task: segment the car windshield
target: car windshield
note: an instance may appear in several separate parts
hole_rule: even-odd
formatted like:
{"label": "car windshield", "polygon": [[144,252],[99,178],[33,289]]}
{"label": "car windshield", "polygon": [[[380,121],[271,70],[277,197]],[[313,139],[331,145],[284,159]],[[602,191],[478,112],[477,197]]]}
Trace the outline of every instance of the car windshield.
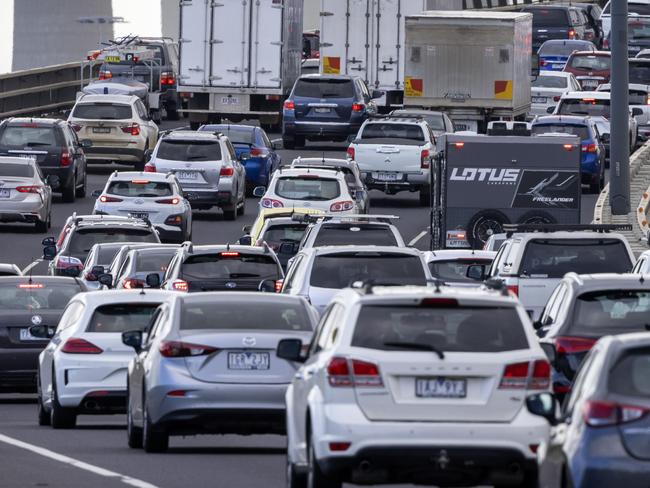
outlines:
{"label": "car windshield", "polygon": [[305,175],[306,176],[288,177],[283,177],[279,178],[275,187],[275,194],[283,198],[297,200],[326,201],[332,200],[338,197],[341,193],[339,181],[335,179],[322,178]]}
{"label": "car windshield", "polygon": [[111,120],[117,120],[130,119],[133,117],[131,105],[122,104],[100,103],[83,103],[75,106],[72,114],[73,118],[84,119]]}
{"label": "car windshield", "polygon": [[247,300],[212,301],[203,303],[185,302],[182,306],[180,329],[219,330],[251,330],[280,331],[303,331],[308,332],[312,330],[312,323],[304,306],[293,301],[277,300],[263,300],[259,301],[251,298]]}
{"label": "car windshield", "polygon": [[311,286],[324,288],[337,289],[344,288],[357,281],[365,281],[371,279],[377,284],[396,285],[426,285],[426,276],[420,258],[416,256],[396,253],[362,252],[341,253],[321,255],[316,257],[312,268],[310,282]]}
{"label": "car windshield", "polygon": [[419,118],[420,117],[426,120],[426,121],[432,130],[442,131],[446,130],[444,123],[443,115],[440,113],[433,113],[411,112],[407,110],[397,110],[392,113],[403,117],[406,116],[406,117],[411,116],[415,118]]}
{"label": "car windshield", "polygon": [[640,397],[641,401],[646,401],[650,394],[650,348],[646,347],[637,347],[626,350],[611,369],[609,373],[608,384],[608,391],[614,394],[621,395],[628,397]]}
{"label": "car windshield", "polygon": [[353,225],[323,225],[316,236],[313,246],[364,245],[397,246],[398,243],[390,227],[382,225],[372,225],[357,224]]}
{"label": "car windshield", "polygon": [[533,135],[537,135],[551,133],[558,133],[578,136],[582,140],[590,139],[590,134],[588,129],[585,125],[565,124],[533,124],[531,131]]}
{"label": "car windshield", "polygon": [[650,62],[646,61],[642,62],[637,62],[629,61],[629,84],[650,84]]}
{"label": "car windshield", "polygon": [[254,278],[258,280],[279,278],[279,272],[277,263],[270,255],[256,254],[248,254],[227,251],[222,253],[208,254],[201,254],[188,257],[182,265],[181,278],[191,280],[213,279],[217,280],[222,279]]}
{"label": "car windshield", "polygon": [[[401,305],[365,305],[361,308],[354,331],[351,346],[381,350],[413,350],[413,345],[424,350],[428,347],[441,352],[468,352],[491,353],[527,349],[529,346],[522,322],[515,308],[509,307],[451,307],[443,305],[426,304],[426,298],[421,306]],[[488,322],[485,317],[491,317]]]}
{"label": "car windshield", "polygon": [[74,254],[81,254],[88,253],[94,244],[102,242],[147,242],[158,243],[157,235],[149,229],[107,228],[98,228],[80,229],[71,236],[67,252]]}
{"label": "car windshield", "polygon": [[617,289],[617,290],[598,291],[581,294],[576,298],[573,319],[570,323],[568,330],[571,335],[586,337],[598,338],[604,335],[646,331],[650,324],[650,291]]}
{"label": "car windshield", "polygon": [[615,239],[541,239],[530,241],[527,245],[521,262],[520,273],[531,278],[562,278],[567,272],[574,272],[580,274],[603,273],[626,273],[631,270],[632,264],[626,248],[622,241]]}
{"label": "car windshield", "polygon": [[610,115],[610,100],[606,99],[601,99],[586,98],[582,99],[565,99],[561,101],[558,114],[561,115],[578,115],[601,116],[609,119]]}
{"label": "car windshield", "polygon": [[146,180],[132,180],[130,181],[113,181],[109,183],[106,193],[116,195],[127,197],[160,197],[173,195],[173,190],[170,184],[166,182],[154,182]]}
{"label": "car windshield", "polygon": [[584,50],[589,50],[592,45],[588,42],[554,42],[548,43],[548,42],[539,47],[538,56],[563,56],[568,57],[573,51]]}
{"label": "car windshield", "polygon": [[53,146],[57,146],[56,131],[54,127],[40,127],[36,125],[24,124],[22,125],[12,125],[6,126],[0,134],[0,145],[4,146],[27,147],[44,146],[42,147]]}
{"label": "car windshield", "polygon": [[361,140],[374,139],[404,139],[421,142],[425,141],[424,133],[421,127],[415,124],[383,123],[371,123],[364,126],[361,136]]}
{"label": "car windshield", "polygon": [[[44,283],[35,279],[32,281],[4,283],[0,284],[0,310],[11,310],[28,311],[63,310],[66,306],[68,302],[73,296],[82,291],[78,285],[58,282],[54,283]],[[45,325],[51,325],[55,326],[57,322]]]}
{"label": "car windshield", "polygon": [[177,250],[174,248],[167,250],[161,250],[141,252],[136,254],[135,263],[135,272],[162,272],[166,271],[168,265]]}
{"label": "car windshield", "polygon": [[522,12],[531,13],[533,14],[533,27],[569,27],[569,22],[566,9],[541,9],[535,8],[533,9],[522,9]]}
{"label": "car windshield", "polygon": [[611,56],[583,55],[574,55],[569,62],[569,66],[574,69],[584,71],[609,71],[611,68]]}
{"label": "car windshield", "polygon": [[466,277],[469,266],[484,265],[486,272],[492,261],[491,259],[452,259],[448,260],[433,261],[428,263],[430,271],[434,277],[444,281],[455,282],[477,283],[476,280]]}
{"label": "car windshield", "polygon": [[23,177],[28,178],[34,176],[34,168],[29,164],[25,164],[7,163],[3,162],[0,166],[0,177]]}
{"label": "car windshield", "polygon": [[549,76],[539,75],[532,83],[532,87],[541,88],[559,88],[563,89],[567,88],[568,84],[568,78],[563,76]]}
{"label": "car windshield", "polygon": [[353,82],[349,79],[315,78],[300,78],[296,83],[293,93],[294,97],[316,98],[320,99],[335,98],[354,98],[354,93]]}
{"label": "car windshield", "polygon": [[191,141],[167,139],[163,139],[159,145],[155,157],[158,159],[180,161],[217,161],[222,159],[220,144],[218,140],[202,141],[195,140]]}
{"label": "car windshield", "polygon": [[260,239],[268,244],[274,249],[278,249],[280,244],[287,242],[291,243],[294,242],[299,242],[303,236],[306,228],[306,224],[282,224],[270,226],[261,236]]}
{"label": "car windshield", "polygon": [[160,304],[114,304],[100,306],[96,308],[86,328],[86,332],[93,333],[121,333],[126,331],[135,330],[144,331],[147,327],[154,312]]}

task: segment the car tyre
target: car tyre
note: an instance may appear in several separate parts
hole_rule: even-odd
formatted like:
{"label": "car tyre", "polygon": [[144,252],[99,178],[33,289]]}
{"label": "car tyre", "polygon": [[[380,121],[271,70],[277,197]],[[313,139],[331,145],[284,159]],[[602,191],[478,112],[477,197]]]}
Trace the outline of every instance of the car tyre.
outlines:
{"label": "car tyre", "polygon": [[244,196],[243,196],[237,211],[238,215],[242,216],[245,215],[246,206],[246,202],[245,193]]}
{"label": "car tyre", "polygon": [[168,449],[169,441],[169,435],[162,429],[158,428],[152,423],[148,413],[148,409],[145,401],[143,408],[143,414],[144,418],[143,425],[143,435],[142,444],[146,453],[157,453],[166,451]]}
{"label": "car tyre", "polygon": [[35,229],[37,233],[44,233],[48,231],[48,230],[51,226],[51,211],[49,211],[45,221],[38,220],[35,224]]}
{"label": "car tyre", "polygon": [[556,219],[551,215],[546,212],[540,211],[531,211],[524,214],[519,220],[520,224],[534,225],[553,224],[557,223]]}
{"label": "car tyre", "polygon": [[309,444],[308,460],[309,464],[307,478],[307,488],[342,488],[342,481],[325,475],[322,471],[315,457],[313,444]]}
{"label": "car tyre", "polygon": [[287,458],[286,484],[286,488],[307,488],[307,478],[304,473],[297,472],[295,465],[289,461],[288,456]]}
{"label": "car tyre", "polygon": [[47,426],[51,425],[50,419],[50,413],[45,408],[42,397],[42,392],[40,378],[40,371],[37,372],[37,391],[38,395],[37,400],[37,406],[38,426]]}
{"label": "car tyre", "polygon": [[420,206],[428,207],[431,203],[431,190],[430,186],[427,186],[422,188],[419,192],[419,202]]}
{"label": "car tyre", "polygon": [[470,244],[473,249],[481,249],[490,235],[503,233],[503,226],[510,223],[508,217],[501,212],[494,210],[485,210],[477,213],[471,218],[467,226],[467,238]]}
{"label": "car tyre", "polygon": [[74,428],[76,425],[77,416],[75,408],[68,408],[61,406],[58,400],[58,395],[55,376],[53,372],[52,385],[52,407],[50,413],[50,418],[51,426],[55,429],[67,429]]}
{"label": "car tyre", "polygon": [[294,136],[294,145],[296,148],[303,147],[305,146],[306,142],[306,140],[304,136]]}
{"label": "car tyre", "polygon": [[134,425],[132,415],[132,409],[130,392],[127,392],[128,405],[127,408],[127,442],[129,447],[134,449],[143,448],[143,429]]}
{"label": "car tyre", "polygon": [[147,161],[145,159],[144,152],[146,152],[149,148],[149,141],[147,140],[144,146],[144,150],[143,154],[142,159],[134,164],[134,170],[140,172],[144,171],[144,167],[145,167]]}
{"label": "car tyre", "polygon": [[62,188],[62,201],[65,203],[74,203],[76,198],[76,175],[71,184]]}
{"label": "car tyre", "polygon": [[295,146],[295,141],[294,139],[284,138],[284,136],[282,140],[283,142],[283,148],[286,150],[291,150],[295,149],[296,145]]}
{"label": "car tyre", "polygon": [[87,191],[87,173],[88,172],[84,171],[83,183],[81,187],[77,188],[76,193],[76,197],[81,198],[85,198]]}
{"label": "car tyre", "polygon": [[232,221],[236,220],[238,211],[237,208],[237,203],[234,203],[234,204],[222,207],[224,218],[224,220],[231,221]]}

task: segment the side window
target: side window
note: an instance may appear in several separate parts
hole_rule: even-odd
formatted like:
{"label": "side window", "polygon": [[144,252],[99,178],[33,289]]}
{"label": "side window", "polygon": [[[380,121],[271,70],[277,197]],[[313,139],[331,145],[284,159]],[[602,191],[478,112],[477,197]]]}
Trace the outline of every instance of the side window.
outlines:
{"label": "side window", "polygon": [[340,322],[344,309],[342,305],[335,303],[329,309],[326,316],[325,315],[321,321],[322,328],[320,326],[318,337],[312,350],[312,354],[328,350],[335,342],[338,332]]}
{"label": "side window", "polygon": [[131,262],[131,257],[129,256],[125,260],[117,273],[115,277],[116,283],[118,279],[122,277],[127,270]]}
{"label": "side window", "polygon": [[146,340],[146,344],[151,344],[155,339],[160,332],[163,323],[166,317],[166,310],[159,308],[155,313],[151,320],[150,325],[150,329]]}
{"label": "side window", "polygon": [[326,335],[325,329],[329,322],[329,318],[333,312],[334,305],[330,305],[324,312],[316,328],[310,347],[309,355],[311,356],[317,353],[322,349],[320,345],[323,341],[322,336]]}
{"label": "side window", "polygon": [[[572,390],[569,396],[565,401],[563,411],[563,417],[572,416],[576,407],[580,407],[581,400],[591,393],[590,391],[595,385],[594,380],[600,376],[605,354],[597,347],[594,347],[588,354],[579,368],[574,383]],[[578,411],[576,415],[581,416],[581,412]]]}
{"label": "side window", "polygon": [[147,111],[143,104],[140,100],[137,100],[135,104],[136,109],[138,114],[140,118],[144,120],[148,120],[148,116]]}
{"label": "side window", "polygon": [[79,320],[84,312],[85,306],[82,302],[74,301],[68,305],[61,318],[58,325],[58,331],[64,330],[68,328]]}
{"label": "side window", "polygon": [[499,270],[502,266],[502,263],[509,248],[511,244],[506,241],[501,247],[497,253],[489,271],[489,276],[493,277],[498,275]]}
{"label": "side window", "polygon": [[268,136],[264,131],[260,131],[261,137],[263,143],[268,149],[272,149],[272,144]]}
{"label": "side window", "polygon": [[562,283],[558,286],[553,294],[549,300],[546,308],[545,308],[543,317],[541,319],[541,323],[544,325],[548,325],[553,323],[557,320],[558,313],[566,295],[567,291],[566,285]]}
{"label": "side window", "polygon": [[292,265],[286,278],[285,278],[282,291],[285,292],[291,291],[296,278],[298,269],[299,269],[304,258],[303,256],[298,256]]}

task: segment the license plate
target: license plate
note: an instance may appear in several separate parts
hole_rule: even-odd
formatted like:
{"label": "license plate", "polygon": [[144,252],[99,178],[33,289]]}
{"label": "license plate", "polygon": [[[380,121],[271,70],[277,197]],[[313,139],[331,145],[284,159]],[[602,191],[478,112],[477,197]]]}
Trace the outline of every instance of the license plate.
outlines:
{"label": "license plate", "polygon": [[446,240],[446,247],[449,248],[469,248],[470,246],[467,240]]}
{"label": "license plate", "polygon": [[106,134],[111,132],[111,130],[110,128],[100,127],[93,127],[92,130],[93,134],[94,133]]}
{"label": "license plate", "polygon": [[451,379],[443,377],[437,377],[435,378],[416,378],[415,391],[416,397],[423,398],[465,398],[467,394],[466,389],[466,379]]}
{"label": "license plate", "polygon": [[269,370],[270,360],[269,353],[263,352],[230,352],[228,355],[228,369],[235,370]]}
{"label": "license plate", "polygon": [[221,100],[221,104],[224,105],[239,105],[239,98],[235,97],[222,97]]}
{"label": "license plate", "polygon": [[129,213],[132,218],[143,219],[148,219],[149,215],[147,212],[129,212]]}
{"label": "license plate", "polygon": [[531,100],[532,103],[546,103],[547,99],[547,97],[532,97]]}
{"label": "license plate", "polygon": [[400,173],[389,173],[379,172],[381,173],[377,173],[377,175],[375,179],[381,181],[396,181],[401,178],[401,177]]}
{"label": "license plate", "polygon": [[32,335],[31,334],[28,329],[20,329],[20,332],[19,337],[21,341],[36,341],[43,340],[42,338],[36,337]]}
{"label": "license plate", "polygon": [[582,79],[581,84],[583,87],[594,87],[598,86],[599,82],[596,80],[583,80]]}
{"label": "license plate", "polygon": [[198,179],[197,172],[193,171],[178,171],[180,172],[176,172],[176,175],[179,179],[184,180],[194,180]]}
{"label": "license plate", "polygon": [[315,112],[318,113],[330,113],[330,109],[328,108],[315,108]]}
{"label": "license plate", "polygon": [[0,198],[10,198],[10,190],[8,189],[0,189]]}

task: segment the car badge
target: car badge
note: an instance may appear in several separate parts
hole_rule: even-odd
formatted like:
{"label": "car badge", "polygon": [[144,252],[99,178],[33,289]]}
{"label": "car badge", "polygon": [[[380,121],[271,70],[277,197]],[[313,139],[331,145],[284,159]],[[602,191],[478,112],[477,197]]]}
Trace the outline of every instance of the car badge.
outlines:
{"label": "car badge", "polygon": [[303,202],[303,206],[306,207],[310,207],[311,205],[311,203],[309,202]]}
{"label": "car badge", "polygon": [[31,317],[31,321],[33,325],[40,325],[42,322],[42,317],[38,315],[35,315]]}
{"label": "car badge", "polygon": [[234,282],[228,282],[225,284],[226,288],[232,289],[236,288],[237,284]]}
{"label": "car badge", "polygon": [[136,204],[140,205],[144,204],[144,200],[142,199],[136,199],[135,201],[134,199],[134,204]]}
{"label": "car badge", "polygon": [[253,337],[244,337],[242,341],[244,346],[246,346],[251,347],[256,345],[256,339]]}
{"label": "car badge", "polygon": [[388,163],[392,162],[391,161],[390,157],[387,157],[384,162]]}
{"label": "car badge", "polygon": [[190,168],[191,167],[191,163],[187,163],[185,164],[186,168]]}

